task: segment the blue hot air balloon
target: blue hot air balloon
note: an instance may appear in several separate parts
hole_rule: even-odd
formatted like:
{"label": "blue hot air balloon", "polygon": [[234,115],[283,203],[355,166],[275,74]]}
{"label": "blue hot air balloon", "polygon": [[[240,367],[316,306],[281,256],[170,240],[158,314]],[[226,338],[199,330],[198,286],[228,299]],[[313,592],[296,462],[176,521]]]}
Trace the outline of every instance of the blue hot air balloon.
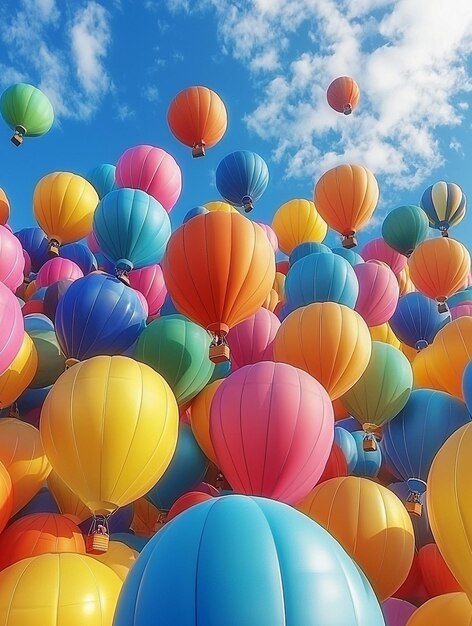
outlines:
{"label": "blue hot air balloon", "polygon": [[[101,164],[89,171],[85,177],[92,185],[95,189],[100,199],[110,192],[116,189],[116,181],[115,177],[116,167],[110,164]],[[62,257],[62,250],[61,255]]]}
{"label": "blue hot air balloon", "polygon": [[15,235],[19,240],[23,248],[30,255],[32,271],[36,274],[44,263],[50,258],[49,253],[49,248],[48,239],[44,232],[39,227],[28,227],[16,232]]}
{"label": "blue hot air balloon", "polygon": [[315,253],[303,257],[291,266],[287,274],[285,284],[285,294],[288,307],[290,311],[317,302],[333,302],[354,308],[358,297],[359,285],[357,277],[351,265],[342,257],[333,254]]}
{"label": "blue hot air balloon", "polygon": [[180,313],[175,306],[169,294],[167,294],[164,300],[164,303],[160,310],[159,315],[161,317],[172,315],[180,314]]}
{"label": "blue hot air balloon", "polygon": [[96,259],[99,270],[105,272],[109,274],[115,274],[115,264],[106,257],[103,253],[99,252],[94,255]]}
{"label": "blue hot air balloon", "polygon": [[361,255],[350,249],[341,247],[332,248],[332,252],[348,261],[349,264],[354,267],[355,266],[361,264],[365,262]]}
{"label": "blue hot air balloon", "polygon": [[118,275],[125,276],[131,270],[159,263],[162,259],[171,233],[171,226],[169,216],[160,203],[144,191],[126,188],[122,188],[109,193],[100,201],[95,212],[93,220],[93,231],[101,250],[115,264]]}
{"label": "blue hot air balloon", "polygon": [[54,324],[46,315],[38,313],[29,314],[24,317],[25,330],[27,333],[37,331],[54,331]]}
{"label": "blue hot air balloon", "polygon": [[457,292],[453,295],[448,298],[448,307],[452,308],[464,303],[468,303],[472,302],[472,286],[471,286]]}
{"label": "blue hot air balloon", "polygon": [[46,513],[59,514],[61,513],[54,498],[47,487],[42,487],[32,499],[10,519],[9,524],[10,525],[19,519],[33,514]]}
{"label": "blue hot air balloon", "polygon": [[170,464],[160,480],[148,493],[146,497],[153,505],[161,511],[168,511],[174,503],[180,496],[196,487],[203,479],[208,468],[208,460],[197,443],[189,425],[181,423],[179,427],[179,432],[176,450]]}
{"label": "blue hot air balloon", "polygon": [[200,205],[193,208],[187,212],[183,220],[183,224],[187,222],[194,217],[204,214],[208,213],[210,211],[205,207]]}
{"label": "blue hot air balloon", "polygon": [[294,265],[297,261],[306,256],[310,254],[317,253],[332,253],[331,249],[327,246],[321,243],[309,241],[302,243],[295,247],[290,255],[289,260],[290,266]]}
{"label": "blue hot air balloon", "polygon": [[253,208],[254,203],[261,197],[267,187],[269,180],[269,173],[267,165],[263,159],[258,154],[248,151],[236,151],[225,156],[219,164],[216,171],[216,186],[220,194],[226,201],[234,206],[243,207],[246,212],[250,212]]}
{"label": "blue hot air balloon", "polygon": [[135,291],[114,277],[96,273],[77,280],[68,289],[58,303],[55,318],[55,325],[57,337],[62,350],[68,359],[80,361],[94,356],[122,354],[134,345],[145,326],[146,314]]}
{"label": "blue hot air balloon", "polygon": [[449,312],[443,313],[438,312],[437,303],[418,292],[412,292],[400,297],[396,310],[389,321],[391,328],[400,341],[409,346],[418,350],[422,349],[428,346],[433,340],[438,331],[446,324],[450,322],[450,316]]}
{"label": "blue hot air balloon", "polygon": [[448,229],[452,226],[457,225],[465,217],[467,203],[465,195],[462,190],[457,184],[440,181],[426,188],[421,199],[420,206],[426,214],[429,220],[430,226],[440,231],[443,236],[448,236]]}
{"label": "blue hot air balloon", "polygon": [[377,446],[377,450],[364,451],[364,445],[365,433],[362,431],[358,431],[351,433],[355,441],[357,447],[358,457],[357,463],[352,471],[352,475],[363,477],[376,477],[380,470],[382,463],[382,455],[380,446]]}
{"label": "blue hot air balloon", "polygon": [[156,615],[162,624],[248,626],[384,626],[384,620],[376,597],[365,575],[339,544],[324,528],[290,506],[264,498],[229,495],[195,505],[164,526],[147,544],[126,579],[116,609],[114,626],[149,626],[156,623]]}
{"label": "blue hot air balloon", "polygon": [[335,436],[334,441],[340,448],[346,460],[348,471],[350,475],[353,472],[358,462],[358,453],[356,441],[350,432],[341,427],[335,427],[334,432]]}
{"label": "blue hot air balloon", "polygon": [[85,246],[79,243],[72,243],[61,246],[60,251],[60,256],[68,259],[76,263],[83,272],[84,276],[97,269],[97,262],[92,252]]}
{"label": "blue hot air balloon", "polygon": [[459,428],[470,422],[471,418],[465,404],[456,398],[444,392],[427,389],[417,389],[412,391],[410,397],[402,411],[383,427],[382,447],[386,452],[395,470],[403,480],[408,482],[410,493],[408,503],[409,509],[416,514],[421,514],[421,506],[420,495],[426,491],[426,483],[429,471],[434,458],[439,450],[448,438]]}

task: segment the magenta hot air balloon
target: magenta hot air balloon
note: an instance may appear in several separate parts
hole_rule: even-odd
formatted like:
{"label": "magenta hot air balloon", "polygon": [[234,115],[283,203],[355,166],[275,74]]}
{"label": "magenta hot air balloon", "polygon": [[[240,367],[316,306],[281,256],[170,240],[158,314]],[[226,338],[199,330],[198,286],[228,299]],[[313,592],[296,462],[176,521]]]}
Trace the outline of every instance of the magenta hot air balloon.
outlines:
{"label": "magenta hot air balloon", "polygon": [[264,231],[275,252],[279,251],[278,250],[278,239],[276,234],[272,228],[268,225],[264,223],[260,222],[256,222]]}
{"label": "magenta hot air balloon", "polygon": [[397,307],[399,296],[399,285],[395,275],[389,267],[382,262],[374,261],[368,261],[354,267],[354,271],[358,279],[359,285],[359,293],[355,309],[364,319],[368,326],[375,326],[380,325],[386,322],[391,318]]}
{"label": "magenta hot air balloon", "polygon": [[169,213],[174,206],[180,196],[182,185],[182,178],[179,166],[173,157],[161,148],[148,145],[139,145],[125,151],[118,161],[116,168],[116,183],[119,188],[126,188],[139,189],[154,197],[164,208]]}
{"label": "magenta hot air balloon", "polygon": [[450,312],[452,320],[458,319],[459,317],[463,317],[472,316],[472,302],[463,302],[454,307],[450,307]]}
{"label": "magenta hot air balloon", "polygon": [[12,363],[19,351],[23,342],[24,336],[24,320],[18,299],[14,294],[7,286],[0,282],[0,375],[4,373]]}
{"label": "magenta hot air balloon", "polygon": [[410,618],[416,610],[416,606],[404,600],[395,598],[390,598],[383,602],[381,606],[385,621],[385,626],[406,626]]}
{"label": "magenta hot air balloon", "polygon": [[8,287],[11,291],[15,292],[19,286],[23,283],[24,277],[25,259],[20,241],[9,229],[4,226],[0,226],[0,281]]}
{"label": "magenta hot air balloon", "polygon": [[47,287],[61,280],[75,280],[79,278],[83,278],[84,274],[77,264],[68,259],[60,257],[56,257],[49,260],[42,266],[37,275],[36,280],[36,285],[37,289],[44,287]]}
{"label": "magenta hot air balloon", "polygon": [[277,316],[267,309],[261,308],[254,314],[242,322],[233,327],[228,333],[227,338],[231,353],[231,360],[232,372],[246,365],[253,364],[262,361],[269,361],[273,360],[273,343],[276,335],[281,323]]}
{"label": "magenta hot air balloon", "polygon": [[395,275],[398,275],[405,267],[408,261],[407,257],[399,253],[388,245],[383,238],[377,238],[367,243],[363,248],[361,252],[361,256],[365,261],[374,260],[380,261],[386,264],[391,268]]}
{"label": "magenta hot air balloon", "polygon": [[210,437],[220,469],[236,493],[263,496],[291,504],[299,502],[318,482],[326,465],[334,439],[334,419],[332,403],[327,393],[320,383],[305,372],[288,364],[266,361],[243,367],[230,375],[221,384],[215,394],[210,408]]}
{"label": "magenta hot air balloon", "polygon": [[146,299],[149,311],[149,316],[153,317],[158,315],[163,304],[167,294],[167,290],[165,285],[163,273],[160,265],[157,264],[134,270],[129,273],[130,286],[141,293]]}

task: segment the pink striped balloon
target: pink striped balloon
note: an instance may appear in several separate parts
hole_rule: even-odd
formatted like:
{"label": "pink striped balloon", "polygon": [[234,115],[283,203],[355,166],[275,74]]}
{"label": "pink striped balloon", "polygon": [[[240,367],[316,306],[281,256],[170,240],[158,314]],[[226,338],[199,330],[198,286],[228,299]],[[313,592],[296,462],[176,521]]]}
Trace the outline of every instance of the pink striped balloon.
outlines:
{"label": "pink striped balloon", "polygon": [[401,254],[392,248],[385,242],[383,238],[377,238],[367,243],[363,248],[360,254],[365,261],[376,260],[383,262],[391,268],[395,275],[397,275],[404,269],[407,264],[407,257]]}
{"label": "pink striped balloon", "polygon": [[368,261],[354,267],[354,271],[358,279],[359,285],[359,294],[355,309],[364,319],[368,326],[375,326],[380,325],[388,321],[392,316],[396,309],[399,297],[399,286],[395,275],[389,267],[382,262],[374,261]]}
{"label": "pink striped balloon", "polygon": [[327,393],[320,383],[305,372],[288,364],[267,361],[245,366],[225,378],[214,395],[210,411],[210,436],[219,466],[228,482],[236,492],[249,495],[263,496],[291,504],[299,502],[318,482],[326,465],[334,440],[334,419],[332,403]]}
{"label": "pink striped balloon", "polygon": [[20,241],[4,226],[0,226],[0,281],[8,287],[14,293],[24,281],[25,258],[23,254],[23,250]]}
{"label": "pink striped balloon", "polygon": [[273,360],[273,343],[276,335],[281,323],[277,316],[267,309],[261,308],[254,314],[247,319],[230,329],[227,338],[231,353],[231,360],[232,372],[246,365],[253,364],[262,361],[269,361]]}
{"label": "pink striped balloon", "polygon": [[56,257],[47,261],[40,269],[35,280],[37,289],[48,286],[62,280],[70,279],[75,280],[84,276],[82,271],[76,263],[68,259],[60,257]]}
{"label": "pink striped balloon", "polygon": [[24,323],[19,301],[10,289],[0,281],[0,375],[4,373],[12,363],[19,351],[23,342],[24,334]]}
{"label": "pink striped balloon", "polygon": [[411,617],[418,607],[404,600],[394,598],[390,598],[383,602],[381,606],[385,621],[385,626],[406,626],[410,617]]}
{"label": "pink striped balloon", "polygon": [[268,225],[264,223],[260,222],[256,222],[264,231],[270,242],[273,249],[274,249],[274,253],[278,251],[278,239],[276,234],[272,228]]}
{"label": "pink striped balloon", "polygon": [[148,145],[139,145],[125,151],[118,161],[116,168],[116,182],[118,187],[125,187],[142,190],[155,198],[164,208],[169,213],[180,196],[182,185],[181,170],[173,157],[161,148]]}
{"label": "pink striped balloon", "polygon": [[129,277],[131,287],[143,294],[147,301],[149,312],[149,316],[156,316],[162,307],[167,294],[167,290],[165,285],[163,273],[160,265],[154,265],[131,271]]}
{"label": "pink striped balloon", "polygon": [[452,320],[462,317],[472,316],[472,302],[464,302],[454,307],[451,307],[450,312]]}

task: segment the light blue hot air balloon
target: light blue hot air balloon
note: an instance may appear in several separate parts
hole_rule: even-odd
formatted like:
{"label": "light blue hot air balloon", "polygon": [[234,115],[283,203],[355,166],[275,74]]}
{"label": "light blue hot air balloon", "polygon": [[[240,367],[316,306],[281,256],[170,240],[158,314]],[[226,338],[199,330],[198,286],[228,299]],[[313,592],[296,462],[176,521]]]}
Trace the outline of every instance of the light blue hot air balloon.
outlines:
{"label": "light blue hot air balloon", "polygon": [[456,225],[461,222],[465,215],[467,203],[465,194],[457,184],[440,181],[426,188],[421,199],[420,206],[427,215],[431,227],[440,231],[443,236],[448,236],[448,229],[452,226]]}
{"label": "light blue hot air balloon", "polygon": [[324,244],[316,242],[304,242],[295,247],[290,255],[289,260],[290,266],[294,265],[297,261],[306,256],[313,253],[330,253],[332,252],[330,248]]}
{"label": "light blue hot air balloon", "polygon": [[267,187],[269,180],[269,173],[267,165],[263,159],[258,154],[248,151],[236,151],[224,157],[217,167],[216,174],[216,186],[220,194],[226,201],[234,206],[244,207],[245,212],[250,212],[254,208],[254,204],[262,195]]}
{"label": "light blue hot air balloon", "polygon": [[351,249],[340,247],[332,248],[332,252],[348,261],[349,264],[354,267],[355,266],[364,263],[364,260],[361,255],[360,255]]}
{"label": "light blue hot air balloon", "polygon": [[110,164],[101,164],[89,171],[85,177],[92,185],[95,189],[100,199],[110,192],[116,189],[116,181],[115,177],[116,167]]}
{"label": "light blue hot air balloon", "polygon": [[209,211],[205,206],[199,205],[189,210],[184,217],[183,222],[184,223],[185,223],[194,217],[210,212]]}

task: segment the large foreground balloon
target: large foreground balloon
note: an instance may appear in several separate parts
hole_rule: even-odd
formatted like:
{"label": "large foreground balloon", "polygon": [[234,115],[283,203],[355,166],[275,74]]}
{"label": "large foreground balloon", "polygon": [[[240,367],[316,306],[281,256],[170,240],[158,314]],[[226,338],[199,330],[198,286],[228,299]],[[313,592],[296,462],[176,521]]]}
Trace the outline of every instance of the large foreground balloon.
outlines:
{"label": "large foreground balloon", "polygon": [[231,495],[198,504],[176,518],[162,529],[146,546],[125,582],[116,613],[114,626],[146,626],[153,623],[157,614],[162,623],[243,626],[384,626],[380,608],[369,584],[360,570],[326,531],[303,515],[283,504],[264,499]]}
{"label": "large foreground balloon", "polygon": [[51,103],[47,96],[38,88],[26,83],[19,83],[9,86],[2,94],[0,100],[0,109],[2,116],[5,121],[15,132],[11,140],[16,146],[21,145],[24,137],[38,137],[47,133],[50,129],[54,121],[54,111]]}
{"label": "large foreground balloon", "polygon": [[388,245],[395,250],[407,257],[409,257],[416,247],[427,238],[429,229],[428,219],[424,211],[414,205],[405,205],[393,209],[386,217],[382,225],[382,236]]}
{"label": "large foreground balloon", "polygon": [[277,236],[280,250],[289,256],[295,248],[302,243],[315,242],[321,242],[325,239],[328,227],[326,223],[318,212],[313,202],[306,199],[293,199],[280,206],[274,215],[272,223],[272,227]]}
{"label": "large foreground balloon", "polygon": [[206,148],[210,148],[221,140],[227,128],[227,113],[224,103],[216,92],[204,86],[192,86],[182,91],[175,96],[170,105],[167,114],[167,120],[170,128],[175,137],[181,142],[192,149],[192,157],[204,156]]}
{"label": "large foreground balloon", "polygon": [[210,426],[210,435],[219,466],[234,490],[241,493],[266,496],[289,503],[295,503],[305,496],[318,481],[325,467],[334,440],[334,419],[332,405],[326,392],[321,385],[304,371],[283,363],[262,362],[239,369],[223,381],[216,392],[211,405]]}
{"label": "large foreground balloon", "polygon": [[338,112],[348,115],[357,107],[360,99],[360,92],[359,87],[355,80],[348,76],[342,76],[333,80],[330,84],[327,90],[327,101],[331,108]]}
{"label": "large foreground balloon", "polygon": [[177,440],[178,414],[176,401],[169,387],[162,377],[147,366],[121,356],[98,356],[78,364],[66,371],[56,383],[43,405],[40,428],[42,441],[53,468],[65,482],[95,514],[106,515],[144,495],[157,481],[164,472],[173,455]]}
{"label": "large foreground balloon", "polygon": [[462,190],[457,184],[440,181],[428,187],[424,192],[421,199],[421,207],[425,212],[432,227],[440,231],[442,235],[447,237],[449,228],[461,222],[465,215],[467,204],[466,196]]}
{"label": "large foreground balloon", "polygon": [[219,164],[216,171],[216,185],[219,192],[224,199],[235,206],[244,207],[245,212],[249,212],[253,209],[253,205],[262,195],[267,187],[269,180],[269,171],[266,163],[258,154],[248,151],[236,151],[226,156]]}

